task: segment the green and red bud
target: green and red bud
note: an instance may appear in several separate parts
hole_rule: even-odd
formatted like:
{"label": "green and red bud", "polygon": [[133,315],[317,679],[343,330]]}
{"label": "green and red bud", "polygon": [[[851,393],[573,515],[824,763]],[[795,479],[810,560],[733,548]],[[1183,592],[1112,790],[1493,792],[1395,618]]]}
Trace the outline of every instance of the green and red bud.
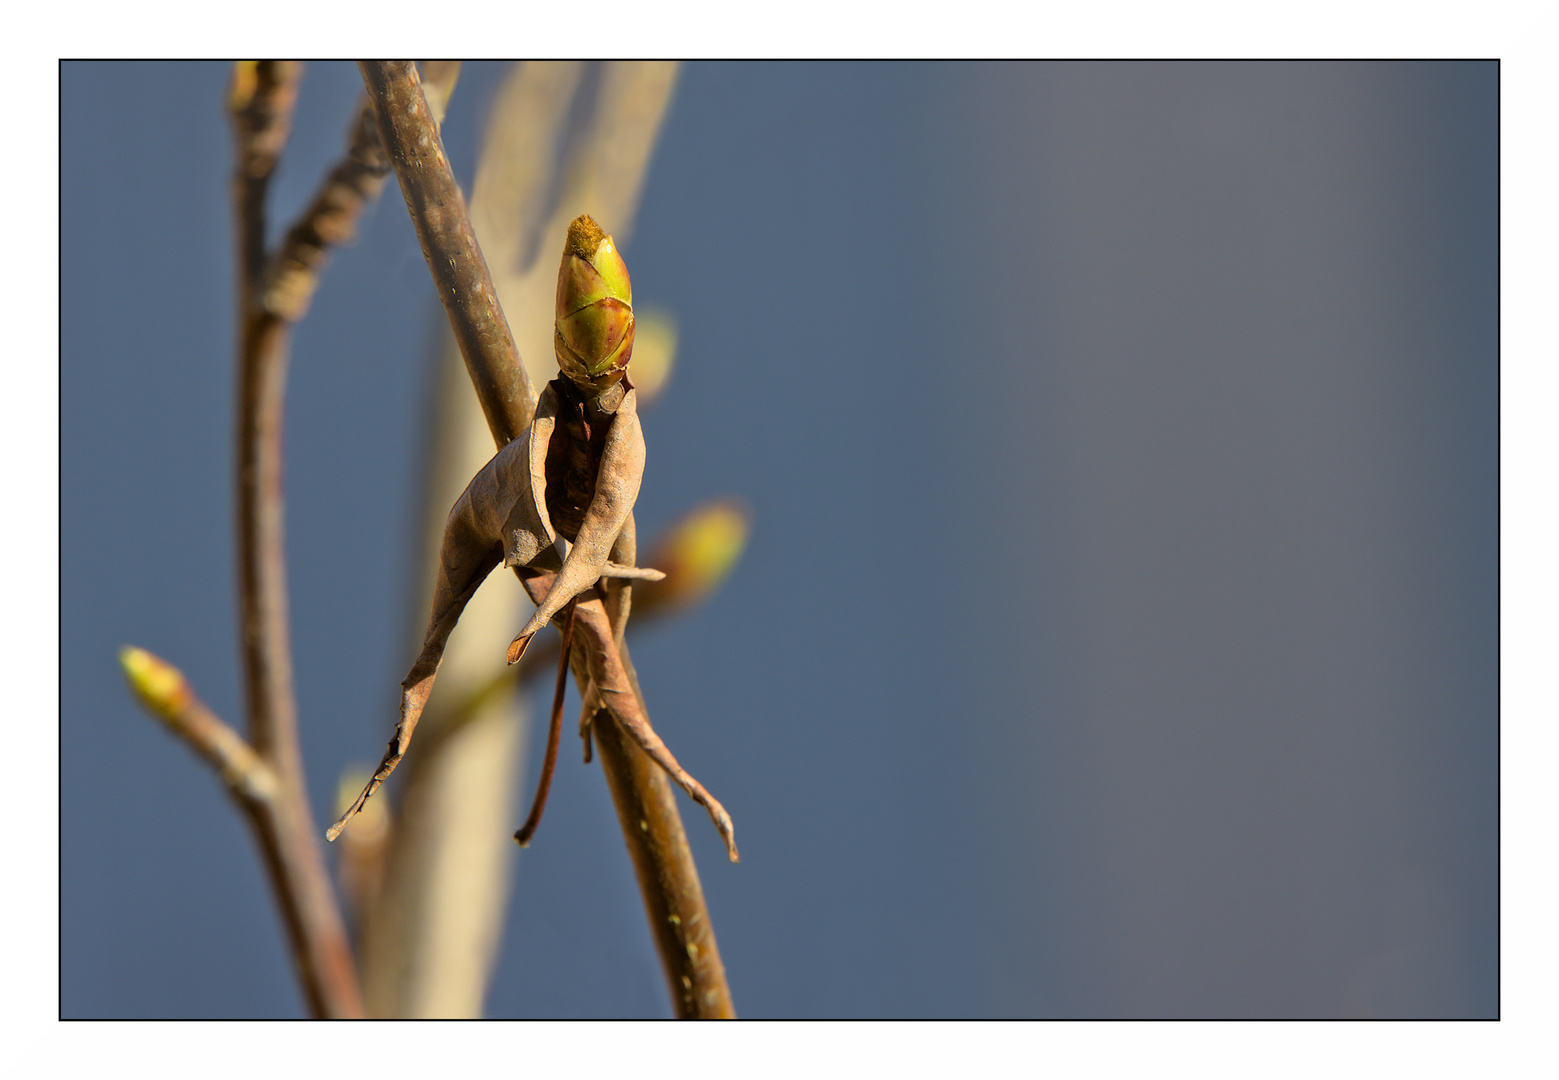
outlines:
{"label": "green and red bud", "polygon": [[556,294],[555,353],[561,371],[577,384],[603,389],[620,379],[631,358],[635,333],[630,278],[614,242],[588,215],[580,215],[570,225],[561,264]]}

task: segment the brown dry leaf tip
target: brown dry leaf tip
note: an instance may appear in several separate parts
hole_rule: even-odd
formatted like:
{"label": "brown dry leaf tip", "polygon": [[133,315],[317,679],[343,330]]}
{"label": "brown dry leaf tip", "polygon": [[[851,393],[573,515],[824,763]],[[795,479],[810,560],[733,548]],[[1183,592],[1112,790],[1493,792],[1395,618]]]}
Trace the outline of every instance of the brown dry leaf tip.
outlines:
{"label": "brown dry leaf tip", "polygon": [[597,688],[592,682],[587,687],[582,704],[578,727],[578,733],[583,743],[583,764],[590,764],[593,756],[592,724],[596,711],[602,708]]}
{"label": "brown dry leaf tip", "polygon": [[507,650],[507,664],[512,665],[518,662],[524,655],[535,634],[519,636],[511,642]]}

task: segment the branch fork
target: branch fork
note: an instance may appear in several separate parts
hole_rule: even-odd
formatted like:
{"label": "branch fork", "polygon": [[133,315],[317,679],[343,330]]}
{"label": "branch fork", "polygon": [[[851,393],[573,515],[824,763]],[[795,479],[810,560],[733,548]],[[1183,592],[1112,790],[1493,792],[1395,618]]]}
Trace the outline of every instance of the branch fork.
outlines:
{"label": "branch fork", "polygon": [[141,701],[216,769],[254,828],[283,917],[310,1010],[320,1017],[361,1017],[364,1013],[356,969],[336,897],[329,881],[308,802],[298,737],[288,622],[283,510],[281,442],[291,328],[306,312],[331,248],[351,240],[364,207],[378,195],[390,168],[365,101],[350,134],[347,152],[273,256],[265,247],[268,184],[287,142],[303,65],[289,61],[244,61],[236,65],[228,102],[237,142],[233,189],[239,248],[238,517],[241,626],[249,738],[225,724],[195,696],[181,672],[143,650],[127,648],[120,660]]}

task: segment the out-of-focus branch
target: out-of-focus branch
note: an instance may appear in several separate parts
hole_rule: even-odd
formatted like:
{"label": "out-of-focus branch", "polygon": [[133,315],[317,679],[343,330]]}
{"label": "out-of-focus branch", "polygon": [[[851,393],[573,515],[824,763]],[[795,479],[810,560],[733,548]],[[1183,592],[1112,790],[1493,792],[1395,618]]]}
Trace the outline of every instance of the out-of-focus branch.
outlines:
{"label": "out-of-focus branch", "polygon": [[234,181],[234,199],[238,217],[241,287],[246,293],[262,275],[265,263],[265,200],[269,181],[290,133],[291,119],[303,66],[296,61],[241,61],[236,65],[228,102],[238,142],[238,157]]}
{"label": "out-of-focus branch", "polygon": [[269,179],[287,139],[302,66],[294,62],[261,61],[237,65],[230,102],[238,145],[235,190],[240,258],[240,322],[239,479],[240,592],[244,603],[243,630],[251,736],[260,752],[270,754],[280,738],[284,767],[298,764],[286,759],[295,722],[287,617],[282,523],[280,446],[287,354],[286,327],[256,304],[256,293],[265,271],[265,196]]}
{"label": "out-of-focus branch", "polygon": [[370,108],[365,101],[361,104],[345,158],[332,170],[308,210],[289,232],[270,264],[259,303],[268,315],[293,324],[303,317],[318,285],[319,275],[327,260],[330,248],[349,242],[354,236],[363,208],[377,198],[390,170]]}
{"label": "out-of-focus branch", "polygon": [[[533,402],[487,272],[414,71],[408,62],[364,61],[361,66],[380,126],[430,268],[494,438],[501,448],[529,424]],[[730,999],[694,864],[683,833],[673,791],[658,768],[629,739],[613,737],[611,713],[603,711],[602,757],[679,1016],[733,1015]],[[674,915],[680,925],[698,927],[704,941],[677,947],[658,924]],[[690,954],[702,957],[703,964],[689,974],[686,963]],[[574,653],[576,678],[581,678],[582,649]],[[635,768],[635,755],[643,757],[646,768]],[[533,600],[540,598],[527,581]],[[523,399],[514,391],[523,385]]]}
{"label": "out-of-focus branch", "polygon": [[[391,170],[370,104],[364,95],[359,104],[346,155],[327,176],[313,202],[289,232],[267,265],[260,303],[267,313],[287,322],[297,323],[306,313],[331,249],[353,241],[363,209],[377,198]],[[433,92],[435,122],[440,121],[460,70],[459,62],[440,62],[432,67],[429,84]]]}
{"label": "out-of-focus branch", "polygon": [[341,914],[327,874],[308,800],[298,735],[290,646],[282,485],[285,388],[292,321],[306,309],[328,244],[349,238],[364,201],[374,195],[371,130],[358,123],[347,160],[333,173],[303,221],[291,231],[291,257],[280,311],[265,304],[266,282],[279,276],[266,273],[264,200],[266,185],[284,144],[300,69],[295,63],[262,62],[238,67],[230,100],[239,149],[235,181],[240,257],[238,448],[238,521],[241,624],[250,746],[276,777],[276,796],[252,806],[251,816],[286,925],[311,1011],[318,1016],[362,1016],[361,993]]}

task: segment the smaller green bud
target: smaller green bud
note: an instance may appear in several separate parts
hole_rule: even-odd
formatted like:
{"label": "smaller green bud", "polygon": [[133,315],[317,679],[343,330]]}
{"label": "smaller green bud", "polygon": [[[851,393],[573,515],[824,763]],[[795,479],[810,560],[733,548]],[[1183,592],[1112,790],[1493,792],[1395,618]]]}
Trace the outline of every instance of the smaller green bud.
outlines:
{"label": "smaller green bud", "polygon": [[709,501],[697,507],[680,519],[656,546],[648,561],[653,565],[664,568],[666,576],[662,581],[637,583],[634,595],[634,617],[654,611],[658,613],[688,607],[706,600],[726,579],[744,549],[751,526],[751,511],[739,499],[727,497]]}
{"label": "smaller green bud", "polygon": [[643,312],[635,312],[636,323],[633,359],[633,382],[641,410],[660,396],[670,379],[675,363],[678,340],[678,327],[676,319],[669,311],[648,308]]}
{"label": "smaller green bud", "polygon": [[557,285],[555,323],[555,352],[561,371],[577,384],[601,390],[620,380],[632,356],[635,328],[629,274],[614,242],[588,215],[581,215],[570,224]]}
{"label": "smaller green bud", "polygon": [[192,697],[192,693],[182,671],[146,650],[131,646],[121,648],[119,656],[122,668],[131,689],[146,708],[169,724],[177,726]]}

